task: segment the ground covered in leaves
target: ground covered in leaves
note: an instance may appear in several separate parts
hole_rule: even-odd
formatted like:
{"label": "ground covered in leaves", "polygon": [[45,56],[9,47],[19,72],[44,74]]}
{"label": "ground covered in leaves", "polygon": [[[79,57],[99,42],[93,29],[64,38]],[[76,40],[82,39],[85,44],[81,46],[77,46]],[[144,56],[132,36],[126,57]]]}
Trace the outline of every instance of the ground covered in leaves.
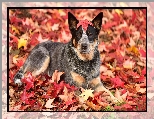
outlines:
{"label": "ground covered in leaves", "polygon": [[[134,10],[130,9],[102,9],[95,10],[93,9],[89,10],[83,9],[74,10],[64,9],[16,9],[11,9],[9,12],[9,110],[12,111],[57,111],[146,111],[146,9],[138,9]],[[101,73],[100,77],[104,84],[113,94],[116,97],[124,103],[113,104],[109,100],[107,94],[93,94],[93,90],[86,90],[82,89],[82,93],[78,96],[76,94],[77,87],[71,86],[60,80],[60,77],[64,72],[55,71],[51,78],[44,74],[34,78],[29,71],[26,76],[26,77],[21,80],[25,83],[21,86],[18,86],[13,83],[13,78],[15,74],[23,64],[33,47],[39,43],[49,40],[66,43],[70,40],[71,36],[68,26],[67,19],[67,13],[68,11],[72,12],[79,20],[85,19],[92,20],[98,13],[102,11],[104,16],[102,28],[99,40],[100,41],[99,48],[102,64],[100,68]]]}

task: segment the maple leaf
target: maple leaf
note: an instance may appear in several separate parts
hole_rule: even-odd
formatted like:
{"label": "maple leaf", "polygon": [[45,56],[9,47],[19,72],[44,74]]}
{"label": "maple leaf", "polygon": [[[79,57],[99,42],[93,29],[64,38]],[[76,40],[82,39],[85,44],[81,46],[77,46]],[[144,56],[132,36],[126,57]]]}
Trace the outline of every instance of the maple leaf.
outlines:
{"label": "maple leaf", "polygon": [[142,57],[146,57],[146,52],[144,50],[140,49],[139,52],[141,56]]}
{"label": "maple leaf", "polygon": [[52,105],[52,104],[55,99],[55,98],[51,99],[48,99],[48,100],[45,105],[46,108],[52,108],[57,106]]}
{"label": "maple leaf", "polygon": [[115,12],[119,14],[119,15],[123,14],[123,11],[119,9],[115,9]]}
{"label": "maple leaf", "polygon": [[22,38],[18,40],[18,49],[22,47],[23,46],[25,50],[27,44],[27,40],[26,40]]}
{"label": "maple leaf", "polygon": [[25,88],[23,92],[20,96],[21,101],[25,102],[26,104],[30,104],[29,99],[28,101],[29,98],[34,96],[34,92],[28,93],[27,94],[26,90]]}
{"label": "maple leaf", "polygon": [[142,75],[145,75],[146,73],[146,69],[145,67],[142,71]]}
{"label": "maple leaf", "polygon": [[18,55],[16,55],[12,58],[14,59],[12,60],[15,65],[19,67],[23,66],[24,62],[24,58],[18,58]]}
{"label": "maple leaf", "polygon": [[97,111],[101,109],[102,106],[94,104],[92,101],[87,101],[86,104],[93,109]]}
{"label": "maple leaf", "polygon": [[95,90],[87,89],[83,91],[82,94],[78,95],[81,97],[85,100],[86,100],[90,97],[93,97],[93,95],[94,97],[93,92]]}
{"label": "maple leaf", "polygon": [[128,60],[124,61],[123,66],[124,68],[128,69],[132,69],[134,66],[135,62],[131,61],[130,60],[129,58]]}
{"label": "maple leaf", "polygon": [[44,42],[49,40],[47,39],[42,39],[42,37],[41,32],[38,36],[37,41],[39,41],[39,43]]}
{"label": "maple leaf", "polygon": [[72,92],[70,93],[69,94],[67,89],[64,85],[64,91],[63,89],[64,95],[58,95],[58,97],[60,97],[63,101],[64,99],[64,101],[66,105],[67,106],[74,103],[75,102],[77,102],[73,99],[72,98],[74,97],[74,93]]}
{"label": "maple leaf", "polygon": [[20,35],[19,31],[16,27],[12,25],[12,31],[15,31],[15,34],[16,32],[19,36]]}
{"label": "maple leaf", "polygon": [[135,84],[136,88],[136,91],[140,93],[146,93],[146,88],[141,88],[141,85],[139,84]]}
{"label": "maple leaf", "polygon": [[15,55],[13,58],[13,63],[16,64],[17,63],[17,59],[18,55]]}
{"label": "maple leaf", "polygon": [[136,82],[144,82],[145,81],[145,77],[143,75],[141,76],[134,81]]}
{"label": "maple leaf", "polygon": [[59,28],[59,24],[55,24],[51,27],[52,31],[57,31]]}
{"label": "maple leaf", "polygon": [[60,16],[66,16],[67,15],[65,11],[60,9],[59,12]]}
{"label": "maple leaf", "polygon": [[125,93],[121,95],[120,91],[116,88],[115,95],[115,96],[121,104],[122,102],[126,101],[126,98],[128,94],[128,92]]}
{"label": "maple leaf", "polygon": [[128,104],[124,104],[123,103],[122,108],[131,109],[132,107],[132,106]]}
{"label": "maple leaf", "polygon": [[28,90],[31,88],[34,88],[34,78],[33,78],[31,73],[27,73],[29,74],[24,78],[23,77],[22,82],[24,82],[26,84],[25,89]]}
{"label": "maple leaf", "polygon": [[118,23],[114,21],[112,22],[107,22],[107,23],[103,25],[103,29],[108,29],[112,27],[117,25]]}
{"label": "maple leaf", "polygon": [[117,76],[114,78],[112,78],[110,79],[112,83],[113,83],[115,88],[120,87],[124,88],[122,87],[124,87],[124,82]]}
{"label": "maple leaf", "polygon": [[112,71],[111,70],[108,70],[102,74],[105,75],[109,76],[113,78],[115,77]]}
{"label": "maple leaf", "polygon": [[55,70],[55,71],[52,76],[52,80],[49,82],[57,82],[58,83],[60,79],[60,76],[65,72],[58,72],[58,70]]}
{"label": "maple leaf", "polygon": [[132,52],[136,54],[137,56],[139,54],[139,50],[134,46],[130,47],[127,49],[129,52]]}

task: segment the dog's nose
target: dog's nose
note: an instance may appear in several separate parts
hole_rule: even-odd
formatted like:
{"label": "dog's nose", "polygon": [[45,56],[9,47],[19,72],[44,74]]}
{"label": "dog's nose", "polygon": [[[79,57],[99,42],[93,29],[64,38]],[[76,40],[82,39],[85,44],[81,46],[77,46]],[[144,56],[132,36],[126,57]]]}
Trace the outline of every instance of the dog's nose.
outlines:
{"label": "dog's nose", "polygon": [[86,50],[88,46],[85,42],[84,44],[81,45],[81,48],[84,50]]}

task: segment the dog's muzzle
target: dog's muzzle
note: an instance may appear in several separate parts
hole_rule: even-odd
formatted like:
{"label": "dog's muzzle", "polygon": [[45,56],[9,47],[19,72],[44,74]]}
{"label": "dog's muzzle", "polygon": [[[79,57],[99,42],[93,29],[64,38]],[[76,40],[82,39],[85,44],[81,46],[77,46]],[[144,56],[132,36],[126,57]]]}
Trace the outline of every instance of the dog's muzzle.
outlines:
{"label": "dog's muzzle", "polygon": [[82,54],[87,53],[89,52],[88,48],[88,44],[86,43],[82,43],[81,46],[81,53],[84,53]]}

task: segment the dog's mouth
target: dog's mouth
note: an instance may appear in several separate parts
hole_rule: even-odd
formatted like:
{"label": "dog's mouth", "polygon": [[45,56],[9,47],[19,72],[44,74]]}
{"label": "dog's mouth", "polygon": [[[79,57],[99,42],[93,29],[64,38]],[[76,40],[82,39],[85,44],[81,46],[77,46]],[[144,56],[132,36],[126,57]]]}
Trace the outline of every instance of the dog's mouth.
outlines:
{"label": "dog's mouth", "polygon": [[89,52],[89,50],[87,49],[81,49],[80,52],[82,54],[88,54]]}

